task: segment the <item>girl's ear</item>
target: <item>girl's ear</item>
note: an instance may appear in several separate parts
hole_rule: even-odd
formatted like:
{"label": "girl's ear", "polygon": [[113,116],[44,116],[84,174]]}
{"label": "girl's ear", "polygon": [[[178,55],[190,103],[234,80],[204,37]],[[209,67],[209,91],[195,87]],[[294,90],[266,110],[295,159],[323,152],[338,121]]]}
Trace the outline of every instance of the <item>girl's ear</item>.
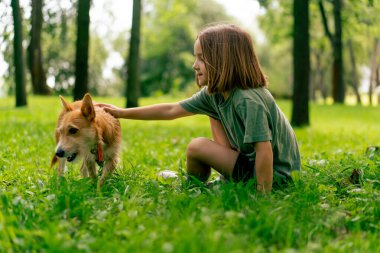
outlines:
{"label": "girl's ear", "polygon": [[93,104],[92,99],[89,93],[86,93],[84,97],[83,97],[81,109],[82,115],[89,121],[93,121],[95,118],[95,112]]}
{"label": "girl's ear", "polygon": [[59,97],[61,101],[62,105],[66,111],[72,111],[72,107],[70,105],[63,97],[63,96],[60,95]]}

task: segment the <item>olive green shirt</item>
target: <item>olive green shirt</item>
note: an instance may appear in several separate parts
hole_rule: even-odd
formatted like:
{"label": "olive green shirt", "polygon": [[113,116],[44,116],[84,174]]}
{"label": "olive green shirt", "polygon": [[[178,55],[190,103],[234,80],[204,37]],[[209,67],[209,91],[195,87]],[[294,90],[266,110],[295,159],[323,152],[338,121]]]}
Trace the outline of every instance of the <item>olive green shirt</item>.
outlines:
{"label": "olive green shirt", "polygon": [[258,142],[271,141],[273,152],[273,159],[274,175],[283,178],[289,178],[292,170],[300,170],[301,166],[300,155],[299,150],[294,131],[283,113],[277,105],[273,97],[266,88],[255,88],[243,90],[237,88],[231,91],[226,101],[221,94],[208,94],[206,87],[191,97],[180,102],[180,105],[187,111],[197,114],[204,114],[220,121],[226,133],[231,146],[238,151],[249,157],[250,161],[254,162],[256,156],[254,148],[254,143]]}

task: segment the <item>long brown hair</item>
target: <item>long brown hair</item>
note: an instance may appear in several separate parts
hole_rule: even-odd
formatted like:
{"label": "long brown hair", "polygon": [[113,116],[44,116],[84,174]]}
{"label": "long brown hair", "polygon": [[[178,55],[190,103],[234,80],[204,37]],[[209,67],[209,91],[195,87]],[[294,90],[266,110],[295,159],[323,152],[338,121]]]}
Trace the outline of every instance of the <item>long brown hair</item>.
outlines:
{"label": "long brown hair", "polygon": [[252,39],[249,34],[240,28],[234,25],[218,24],[206,28],[197,35],[202,49],[203,57],[205,61],[208,78],[208,91],[210,94],[230,91],[236,87],[242,89],[262,87],[267,85],[266,79],[262,71],[258,60],[254,51]]}

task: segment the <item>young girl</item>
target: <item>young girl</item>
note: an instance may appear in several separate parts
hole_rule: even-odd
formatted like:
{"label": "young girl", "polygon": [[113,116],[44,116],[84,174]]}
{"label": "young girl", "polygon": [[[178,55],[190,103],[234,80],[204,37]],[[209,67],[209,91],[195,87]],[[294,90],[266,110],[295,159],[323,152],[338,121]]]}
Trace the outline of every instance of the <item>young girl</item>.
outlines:
{"label": "young girl", "polygon": [[168,120],[198,114],[209,115],[213,140],[201,137],[193,139],[187,146],[187,172],[202,181],[207,181],[213,168],[226,178],[235,181],[246,181],[254,177],[257,182],[257,190],[264,192],[271,191],[273,183],[282,187],[284,182],[292,181],[290,175],[293,170],[300,170],[300,155],[295,135],[289,123],[266,88],[267,84],[254,51],[252,40],[248,33],[233,25],[217,25],[208,27],[199,33],[194,45],[195,61],[193,65],[197,85],[203,88],[189,99],[175,103],[167,103],[135,108],[123,109],[111,105],[101,104],[107,112],[118,118],[145,120]]}

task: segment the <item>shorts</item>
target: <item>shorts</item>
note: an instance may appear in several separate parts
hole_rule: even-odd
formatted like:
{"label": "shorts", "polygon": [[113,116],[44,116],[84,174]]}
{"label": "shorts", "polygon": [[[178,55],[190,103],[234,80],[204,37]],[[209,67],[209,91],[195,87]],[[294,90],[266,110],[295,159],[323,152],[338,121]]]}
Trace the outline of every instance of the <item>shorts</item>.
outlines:
{"label": "shorts", "polygon": [[[255,169],[255,161],[250,161],[248,157],[241,153],[239,153],[239,155],[235,164],[232,174],[232,180],[235,182],[243,182],[245,183],[256,176]],[[275,189],[279,189],[284,188],[288,186],[293,183],[292,179],[291,177],[286,175],[282,175],[275,171],[274,170],[273,177],[273,183],[272,187]]]}
{"label": "shorts", "polygon": [[235,182],[246,182],[250,179],[255,177],[255,167],[254,160],[252,163],[249,159],[249,158],[241,153],[239,153],[239,155],[235,164],[232,174],[232,180]]}

